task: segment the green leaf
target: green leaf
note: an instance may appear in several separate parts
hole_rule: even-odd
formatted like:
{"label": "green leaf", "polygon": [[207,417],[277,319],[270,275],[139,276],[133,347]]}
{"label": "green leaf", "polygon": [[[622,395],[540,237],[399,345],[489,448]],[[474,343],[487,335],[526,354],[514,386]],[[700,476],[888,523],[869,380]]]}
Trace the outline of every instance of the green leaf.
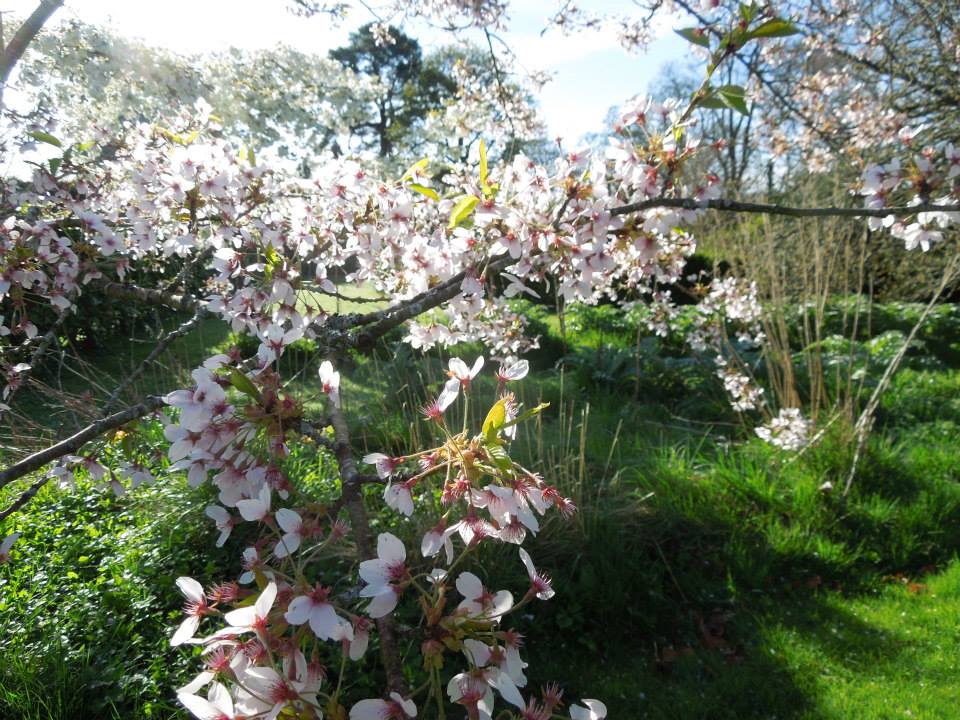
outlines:
{"label": "green leaf", "polygon": [[273,245],[267,244],[264,249],[264,253],[267,266],[273,267],[281,263],[281,259]]}
{"label": "green leaf", "polygon": [[411,190],[419,193],[436,201],[440,200],[439,194],[433,189],[417,183],[411,183],[409,186]]}
{"label": "green leaf", "polygon": [[488,167],[486,149],[485,143],[483,139],[480,140],[479,149],[480,165],[479,174],[480,184],[483,189],[486,190],[488,183]]}
{"label": "green leaf", "polygon": [[717,88],[715,95],[728,107],[744,115],[749,115],[749,109],[745,101],[745,91],[741,86],[735,85],[727,85]]}
{"label": "green leaf", "polygon": [[58,171],[62,162],[62,158],[53,158],[49,160],[50,174],[55,175]]}
{"label": "green leaf", "polygon": [[676,33],[693,44],[709,49],[710,45],[709,39],[705,31],[701,28],[690,27],[678,30],[675,30]]}
{"label": "green leaf", "polygon": [[237,390],[255,400],[259,400],[260,395],[255,386],[249,378],[238,369],[233,368],[230,373],[230,382]]}
{"label": "green leaf", "polygon": [[255,166],[255,154],[253,148],[245,145],[241,147],[239,154],[239,160],[242,162],[247,162],[251,166]]}
{"label": "green leaf", "polygon": [[697,101],[697,106],[711,109],[723,109],[727,107],[721,99],[715,95],[708,95],[701,98]]}
{"label": "green leaf", "polygon": [[412,178],[416,174],[425,170],[429,162],[429,158],[423,158],[410,166],[401,178],[401,182],[404,182]]}
{"label": "green leaf", "polygon": [[801,32],[792,22],[778,18],[774,18],[764,23],[747,33],[746,38],[749,39],[765,37],[786,37],[797,34]]}
{"label": "green leaf", "polygon": [[508,473],[512,470],[513,464],[504,447],[498,444],[491,443],[486,446],[486,450],[488,454],[494,461],[497,467],[503,472]]}
{"label": "green leaf", "polygon": [[739,9],[741,17],[746,24],[749,24],[755,16],[757,8],[752,3],[749,5],[740,2]]}
{"label": "green leaf", "polygon": [[37,141],[52,145],[59,148],[62,147],[61,141],[52,135],[43,131],[35,130],[29,132],[28,135]]}
{"label": "green leaf", "polygon": [[497,433],[506,421],[506,398],[502,398],[492,406],[485,419],[483,424],[482,431],[488,442],[494,443],[497,438]]}
{"label": "green leaf", "polygon": [[451,212],[448,229],[454,229],[467,219],[476,207],[481,199],[474,195],[464,195],[459,200]]}
{"label": "green leaf", "polygon": [[550,402],[545,402],[525,411],[512,420],[504,423],[503,427],[509,427],[525,421],[535,416],[550,406]]}

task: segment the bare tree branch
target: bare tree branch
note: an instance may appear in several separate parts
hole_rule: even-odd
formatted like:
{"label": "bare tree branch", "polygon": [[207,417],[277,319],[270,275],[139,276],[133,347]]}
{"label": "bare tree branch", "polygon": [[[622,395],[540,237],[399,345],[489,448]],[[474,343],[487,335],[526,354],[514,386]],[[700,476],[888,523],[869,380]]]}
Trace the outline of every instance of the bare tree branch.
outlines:
{"label": "bare tree branch", "polygon": [[894,206],[882,208],[801,207],[796,207],[765,203],[742,202],[727,199],[699,200],[692,198],[656,198],[611,208],[610,213],[616,216],[629,214],[655,208],[676,208],[689,210],[708,209],[731,212],[776,215],[802,218],[807,217],[846,217],[850,218],[900,216],[924,212],[960,212],[960,204],[942,205],[923,203],[911,206]]}
{"label": "bare tree branch", "polygon": [[176,310],[187,312],[198,312],[201,308],[201,301],[187,294],[183,295],[165,291],[112,282],[105,282],[100,285],[101,289],[107,296],[122,300],[136,301],[154,305],[164,306]]}
{"label": "bare tree branch", "polygon": [[193,317],[183,323],[176,329],[165,334],[151,351],[131,373],[119,383],[110,396],[103,408],[103,414],[107,414],[118,399],[121,393],[140,377],[147,368],[162,354],[171,343],[189,333],[198,326],[201,320],[207,315],[207,311],[199,308]]}
{"label": "bare tree branch", "polygon": [[[453,298],[461,292],[461,287],[467,271],[462,271],[449,279],[414,297],[383,310],[356,317],[352,326],[366,326],[353,337],[350,344],[357,349],[369,349],[377,339],[405,321],[428,311]],[[504,255],[488,263],[484,271],[484,276],[489,279],[517,261],[508,255]]]}
{"label": "bare tree branch", "polygon": [[39,451],[8,467],[0,472],[0,489],[17,479],[77,450],[87,442],[127,423],[145,416],[164,406],[163,398],[156,396],[150,396],[140,403],[108,416],[90,424],[71,436],[43,450]]}
{"label": "bare tree branch", "polygon": [[25,491],[6,508],[0,512],[0,522],[2,522],[8,517],[20,509],[30,501],[49,480],[49,476],[44,475],[39,478]]}
{"label": "bare tree branch", "polygon": [[3,92],[10,75],[28,46],[52,14],[63,4],[63,0],[41,0],[39,5],[16,32],[10,42],[2,51],[0,58],[0,109],[3,105]]}
{"label": "bare tree branch", "polygon": [[[350,443],[349,432],[346,421],[341,409],[329,402],[331,422],[334,428],[335,438],[334,450],[339,464],[342,488],[341,495],[350,517],[353,533],[361,559],[368,559],[376,556],[372,535],[363,500],[362,487],[364,477],[357,470]],[[396,630],[392,617],[388,616],[376,619],[380,640],[381,654],[389,685],[392,690],[405,694],[407,689],[396,634]]]}

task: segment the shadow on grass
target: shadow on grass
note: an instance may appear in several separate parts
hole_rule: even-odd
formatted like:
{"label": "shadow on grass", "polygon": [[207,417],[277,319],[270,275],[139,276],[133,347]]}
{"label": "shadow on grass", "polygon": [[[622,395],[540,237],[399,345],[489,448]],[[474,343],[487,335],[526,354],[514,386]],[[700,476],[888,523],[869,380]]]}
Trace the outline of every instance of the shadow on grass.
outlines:
{"label": "shadow on grass", "polygon": [[[826,593],[798,598],[766,598],[754,608],[741,610],[731,616],[724,633],[732,651],[723,653],[702,639],[688,644],[684,638],[654,640],[614,624],[598,637],[599,653],[586,648],[574,635],[561,636],[550,643],[539,637],[531,643],[530,676],[532,687],[562,677],[568,702],[584,697],[599,697],[608,705],[610,717],[720,720],[774,718],[790,720],[850,717],[835,714],[822,696],[831,676],[840,674],[896,677],[906,661],[900,654],[913,645],[906,636],[882,630],[830,602]],[[784,635],[802,638],[802,651],[770,639]]]}
{"label": "shadow on grass", "polygon": [[[895,622],[876,623],[851,609],[876,601],[886,575],[917,576],[946,565],[960,549],[960,485],[956,482],[960,447],[954,431],[925,446],[874,439],[852,495],[846,503],[818,489],[826,473],[838,474],[848,461],[843,445],[828,443],[803,460],[784,466],[767,448],[744,446],[728,454],[696,449],[695,443],[631,453],[636,465],[611,481],[597,472],[593,500],[572,525],[547,528],[529,550],[552,575],[563,604],[538,606],[536,625],[529,631],[532,681],[567,680],[568,698],[599,697],[609,704],[610,717],[689,718],[805,718],[886,717],[883,702],[932,702],[931,717],[950,717],[939,705],[948,692],[927,696],[905,677],[924,653],[902,612],[891,613]],[[856,702],[844,700],[843,693],[854,692],[862,679],[879,687],[876,701],[863,692]],[[952,633],[945,646],[957,645]],[[933,604],[922,612],[938,613]]]}

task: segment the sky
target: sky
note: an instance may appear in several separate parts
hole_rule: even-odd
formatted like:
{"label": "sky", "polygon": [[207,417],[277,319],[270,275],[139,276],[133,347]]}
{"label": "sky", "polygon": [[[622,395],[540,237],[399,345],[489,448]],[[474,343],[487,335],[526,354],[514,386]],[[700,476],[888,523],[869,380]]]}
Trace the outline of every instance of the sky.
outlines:
{"label": "sky", "polygon": [[[556,4],[551,0],[515,0],[511,4],[509,29],[500,36],[513,50],[522,69],[547,71],[554,77],[538,97],[550,135],[574,144],[583,134],[602,130],[608,109],[645,90],[666,62],[683,60],[690,46],[671,31],[670,18],[666,18],[657,38],[644,55],[630,55],[621,49],[613,32],[591,32],[566,37],[554,29],[542,35],[546,17]],[[268,48],[284,43],[305,51],[323,53],[346,42],[350,31],[373,18],[362,9],[351,14],[341,28],[332,28],[326,17],[302,18],[287,12],[287,0],[65,0],[64,7],[56,12],[51,25],[73,17],[92,24],[108,25],[120,34],[183,53],[223,50],[233,46],[247,49]],[[450,41],[450,36],[425,27],[405,26],[405,30],[429,49]],[[35,8],[39,0],[0,0],[0,10],[24,17]],[[586,9],[604,11],[628,10],[630,3],[623,0],[585,0],[582,4]]]}

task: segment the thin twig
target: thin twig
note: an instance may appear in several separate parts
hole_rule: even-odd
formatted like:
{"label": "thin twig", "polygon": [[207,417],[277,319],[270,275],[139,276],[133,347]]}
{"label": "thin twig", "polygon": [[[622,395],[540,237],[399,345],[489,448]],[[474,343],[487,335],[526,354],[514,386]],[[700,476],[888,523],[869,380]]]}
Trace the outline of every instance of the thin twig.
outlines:
{"label": "thin twig", "polygon": [[117,385],[104,406],[102,413],[106,416],[121,394],[142,375],[145,370],[163,353],[169,345],[177,339],[189,333],[198,326],[207,313],[204,309],[199,309],[193,317],[183,323],[176,329],[167,333],[161,338],[153,349],[133,371]]}
{"label": "thin twig", "polygon": [[955,254],[945,271],[940,284],[896,354],[891,360],[873,391],[854,428],[856,445],[851,465],[842,494],[844,499],[848,496],[868,437],[875,420],[875,413],[882,395],[889,386],[909,348],[948,285],[956,278],[960,254]]}

